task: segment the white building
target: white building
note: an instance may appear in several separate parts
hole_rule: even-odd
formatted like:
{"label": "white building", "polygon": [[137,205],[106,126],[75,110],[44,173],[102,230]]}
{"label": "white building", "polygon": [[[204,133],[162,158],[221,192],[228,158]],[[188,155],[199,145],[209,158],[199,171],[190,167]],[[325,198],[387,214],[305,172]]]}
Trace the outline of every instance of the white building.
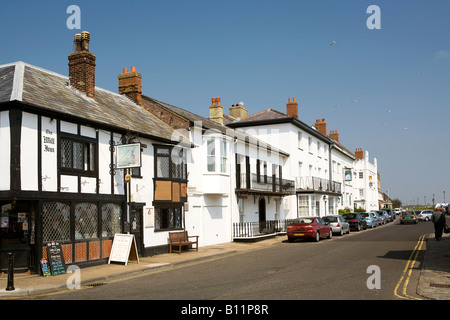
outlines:
{"label": "white building", "polygon": [[[208,245],[227,242],[243,238],[257,238],[270,231],[279,228],[288,215],[288,204],[283,201],[284,197],[294,193],[294,182],[283,178],[288,154],[253,137],[227,127],[221,123],[202,117],[183,109],[143,96],[143,105],[151,112],[174,125],[175,118],[185,121],[189,127],[176,130],[188,136],[193,145],[192,149],[188,150],[187,163],[189,186],[187,191],[188,201],[185,206],[185,229],[191,234],[199,235],[199,245]],[[212,116],[216,112],[223,113],[223,107],[220,103],[220,98],[213,98],[210,108]]]}
{"label": "white building", "polygon": [[308,215],[315,216],[322,216],[337,213],[337,204],[341,195],[341,182],[336,181],[333,175],[333,168],[330,160],[333,140],[321,132],[326,126],[325,121],[319,120],[314,127],[307,125],[298,119],[298,104],[295,99],[288,101],[286,106],[287,110],[286,114],[270,109],[245,117],[237,121],[230,122],[228,126],[244,131],[289,153],[284,177],[295,181],[296,195],[289,197],[290,207],[289,218]]}
{"label": "white building", "polygon": [[363,209],[366,211],[371,211],[378,210],[379,208],[377,164],[377,160],[375,157],[371,163],[368,150],[364,152],[361,148],[356,150],[355,154],[357,158],[354,165],[354,186],[355,194],[354,207]]}
{"label": "white building", "polygon": [[296,190],[296,197],[290,197],[292,210],[287,217],[293,218],[297,216],[322,216],[330,214],[337,214],[340,209],[354,209],[361,207],[367,210],[378,210],[377,193],[377,176],[376,159],[373,164],[366,159],[362,161],[358,159],[359,154],[355,155],[340,143],[337,130],[331,130],[328,136],[327,125],[324,119],[318,119],[312,127],[308,125],[298,119],[298,104],[295,98],[286,103],[286,114],[272,109],[268,109],[250,116],[244,115],[240,117],[226,117],[229,127],[241,130],[286,151],[290,155],[286,162],[285,177],[295,180]]}

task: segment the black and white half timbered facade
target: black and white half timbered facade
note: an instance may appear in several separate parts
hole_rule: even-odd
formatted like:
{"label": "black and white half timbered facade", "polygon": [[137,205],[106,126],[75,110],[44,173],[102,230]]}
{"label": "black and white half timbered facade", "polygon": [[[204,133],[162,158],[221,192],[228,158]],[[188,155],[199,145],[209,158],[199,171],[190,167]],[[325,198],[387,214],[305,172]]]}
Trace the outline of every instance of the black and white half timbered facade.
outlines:
{"label": "black and white half timbered facade", "polygon": [[[7,270],[7,252],[15,252],[15,270],[39,272],[39,260],[46,257],[45,247],[48,242],[57,241],[61,243],[66,264],[75,264],[82,266],[106,262],[109,256],[114,233],[129,232],[135,234],[140,253],[150,245],[144,234],[144,214],[152,214],[152,201],[154,193],[155,144],[169,147],[175,144],[171,139],[173,129],[125,96],[95,87],[91,91],[85,92],[75,85],[82,82],[71,68],[69,78],[22,62],[0,65],[0,144],[2,152],[0,159],[0,210],[1,214],[0,265],[2,270]],[[142,161],[141,167],[128,171],[116,168],[115,145],[139,143]],[[132,181],[127,183],[125,177],[128,172]],[[93,55],[82,50],[83,55]]]}

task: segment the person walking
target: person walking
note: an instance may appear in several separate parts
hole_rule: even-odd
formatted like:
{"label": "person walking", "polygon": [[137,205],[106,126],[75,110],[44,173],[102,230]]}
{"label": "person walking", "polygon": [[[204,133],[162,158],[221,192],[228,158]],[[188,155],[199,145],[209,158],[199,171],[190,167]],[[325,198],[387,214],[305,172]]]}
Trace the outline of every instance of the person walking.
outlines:
{"label": "person walking", "polygon": [[432,216],[432,220],[434,224],[435,233],[435,237],[438,242],[442,239],[443,230],[446,225],[445,213],[443,209],[443,208],[438,207],[440,208],[435,209]]}

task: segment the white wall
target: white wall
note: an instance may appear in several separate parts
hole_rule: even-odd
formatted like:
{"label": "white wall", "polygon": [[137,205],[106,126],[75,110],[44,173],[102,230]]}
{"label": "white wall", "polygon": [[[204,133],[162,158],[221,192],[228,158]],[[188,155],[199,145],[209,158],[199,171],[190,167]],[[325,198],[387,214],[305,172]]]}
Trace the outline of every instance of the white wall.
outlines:
{"label": "white wall", "polygon": [[22,117],[21,144],[20,148],[21,154],[20,158],[21,174],[21,186],[22,190],[33,191],[37,191],[39,187],[38,186],[38,115],[23,112]]}
{"label": "white wall", "polygon": [[9,112],[7,111],[0,111],[0,143],[1,149],[2,154],[0,158],[0,177],[1,175],[0,184],[0,190],[10,190],[10,168],[11,146],[10,135]]}

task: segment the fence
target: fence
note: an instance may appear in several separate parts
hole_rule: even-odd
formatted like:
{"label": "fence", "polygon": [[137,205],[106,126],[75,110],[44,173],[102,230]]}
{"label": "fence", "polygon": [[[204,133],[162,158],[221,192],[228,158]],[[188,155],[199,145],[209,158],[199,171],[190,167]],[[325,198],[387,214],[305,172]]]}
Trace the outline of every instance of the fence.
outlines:
{"label": "fence", "polygon": [[282,233],[286,233],[287,225],[292,222],[293,219],[286,219],[284,220],[273,220],[257,222],[233,223],[233,238],[250,238]]}

